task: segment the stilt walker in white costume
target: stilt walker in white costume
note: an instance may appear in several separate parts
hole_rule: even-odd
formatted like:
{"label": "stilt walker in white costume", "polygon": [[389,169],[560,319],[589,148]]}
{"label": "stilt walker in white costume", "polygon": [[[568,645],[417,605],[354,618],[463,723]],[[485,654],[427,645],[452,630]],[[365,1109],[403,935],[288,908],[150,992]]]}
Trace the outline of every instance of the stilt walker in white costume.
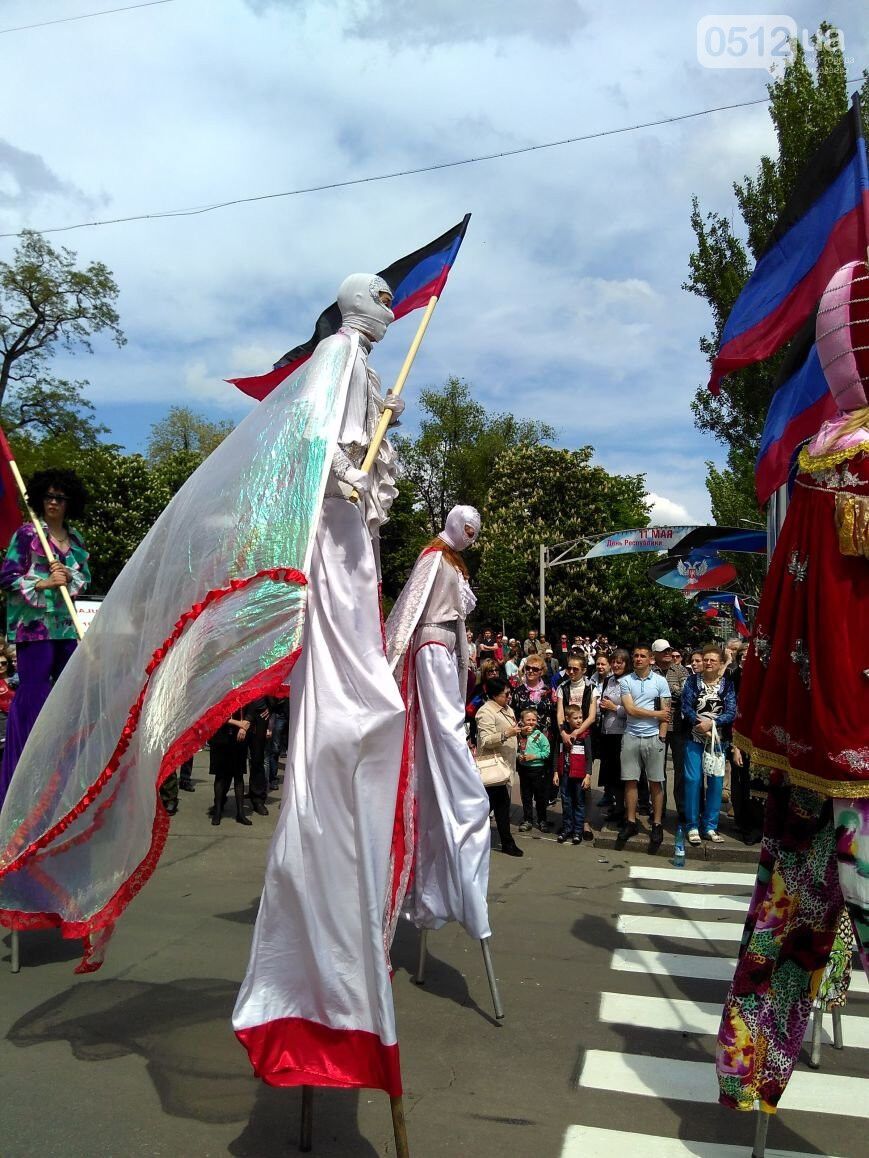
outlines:
{"label": "stilt walker in white costume", "polygon": [[385,443],[369,475],[358,469],[385,405],[399,413],[400,400],[382,400],[378,378],[367,362],[371,344],[381,339],[392,317],[390,287],[375,275],[357,274],[344,281],[337,297],[343,323],[338,333],[320,344],[358,342],[311,562],[307,612],[301,654],[291,676],[289,747],[281,813],[271,846],[248,969],[233,1015],[233,1026],[259,1077],[269,1084],[382,1088],[395,1097],[402,1092],[384,918],[405,711],[384,654],[378,594],[377,532],[396,493],[390,471],[391,450]]}
{"label": "stilt walker in white costume", "polygon": [[[465,737],[464,689],[467,683],[468,656],[465,620],[476,604],[460,553],[475,542],[480,532],[480,514],[471,506],[455,506],[438,537],[423,550],[386,623],[387,655],[407,708],[401,791],[406,852],[402,884],[406,889],[402,914],[423,932],[417,980],[422,981],[426,933],[452,920],[460,922],[472,938],[482,941],[490,982],[494,982],[487,944],[490,935],[487,900],[490,853],[489,800]],[[502,1016],[497,990],[492,986],[497,1016]]]}

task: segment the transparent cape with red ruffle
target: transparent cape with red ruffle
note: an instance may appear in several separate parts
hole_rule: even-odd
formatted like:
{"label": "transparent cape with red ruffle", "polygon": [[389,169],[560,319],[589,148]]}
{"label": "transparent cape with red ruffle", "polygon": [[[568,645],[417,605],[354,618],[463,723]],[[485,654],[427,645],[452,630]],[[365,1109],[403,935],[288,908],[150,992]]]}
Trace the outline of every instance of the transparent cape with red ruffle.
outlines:
{"label": "transparent cape with red ruffle", "polygon": [[256,406],[175,495],[116,580],[41,713],[23,751],[0,815],[0,925],[21,929],[57,926],[66,937],[85,939],[80,973],[99,968],[114,922],[154,871],[165,843],[169,820],[159,798],[159,783],[195,753],[236,708],[260,695],[282,695],[299,650],[305,617],[307,569],[358,340],[341,333],[322,341],[309,361]]}

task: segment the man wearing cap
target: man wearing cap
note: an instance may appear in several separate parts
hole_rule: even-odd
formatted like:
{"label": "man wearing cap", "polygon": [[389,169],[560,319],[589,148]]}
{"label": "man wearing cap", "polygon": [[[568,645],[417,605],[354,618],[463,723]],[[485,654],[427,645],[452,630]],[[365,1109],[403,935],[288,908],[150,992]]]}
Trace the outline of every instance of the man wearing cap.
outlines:
{"label": "man wearing cap", "polygon": [[652,670],[652,649],[646,644],[637,644],[633,650],[633,672],[620,680],[622,703],[628,718],[627,726],[622,745],[621,778],[624,784],[626,821],[619,831],[617,841],[619,847],[638,833],[637,814],[637,786],[641,773],[645,771],[649,784],[653,808],[653,820],[648,849],[651,854],[657,851],[663,841],[664,781],[664,762],[666,726],[670,716],[670,691],[666,680],[660,673]]}
{"label": "man wearing cap", "polygon": [[683,688],[688,676],[687,669],[680,663],[674,663],[671,645],[665,638],[654,640],[652,647],[654,670],[663,675],[670,689],[671,714],[667,726],[665,745],[665,765],[668,751],[673,765],[674,781],[674,797],[680,824],[685,824],[684,799],[684,734],[681,712],[681,697]]}

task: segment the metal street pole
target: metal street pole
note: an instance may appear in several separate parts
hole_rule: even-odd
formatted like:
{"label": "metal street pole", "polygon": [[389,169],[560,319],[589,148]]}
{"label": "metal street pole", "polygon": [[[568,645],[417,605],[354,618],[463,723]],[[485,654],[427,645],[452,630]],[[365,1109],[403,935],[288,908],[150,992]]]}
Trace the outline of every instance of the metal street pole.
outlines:
{"label": "metal street pole", "polygon": [[546,553],[547,549],[544,544],[540,544],[539,551],[539,632],[540,638],[545,638],[546,626],[545,603],[545,581]]}

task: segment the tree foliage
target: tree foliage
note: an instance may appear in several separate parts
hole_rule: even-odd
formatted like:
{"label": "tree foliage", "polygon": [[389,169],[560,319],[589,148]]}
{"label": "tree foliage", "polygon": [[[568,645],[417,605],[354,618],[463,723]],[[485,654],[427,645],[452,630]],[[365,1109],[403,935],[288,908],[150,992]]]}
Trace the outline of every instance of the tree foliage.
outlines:
{"label": "tree foliage", "polygon": [[48,374],[49,361],[58,352],[92,351],[91,337],[106,331],[120,347],[125,342],[115,305],[118,289],[108,268],[102,262],[93,262],[83,269],[76,266],[76,253],[66,248],[56,249],[38,233],[26,230],[11,262],[0,262],[0,404],[4,401],[9,385],[16,385],[24,395],[35,387],[49,389],[59,385]]}
{"label": "tree foliage", "polygon": [[[618,527],[647,525],[649,512],[644,500],[645,484],[643,475],[614,476],[592,463],[593,447],[573,451],[523,444],[501,452],[490,474],[480,545],[477,622],[500,625],[502,619],[516,632],[537,624],[539,616],[539,548],[599,534]],[[626,643],[650,634],[656,636],[671,630],[677,639],[689,638],[697,624],[696,611],[683,597],[651,583],[647,576],[649,558],[620,558],[552,567],[546,571],[546,619],[549,638],[561,633],[605,634]]]}
{"label": "tree foliage", "polygon": [[51,379],[40,381],[26,381],[15,385],[10,389],[0,410],[0,423],[7,434],[26,434],[32,439],[68,437],[81,446],[98,446],[101,435],[108,433],[108,428],[95,420],[95,407],[82,393],[86,383],[61,379]]}
{"label": "tree foliage", "polygon": [[176,405],[171,407],[163,419],[152,425],[147,444],[147,458],[152,465],[174,459],[176,468],[183,460],[177,458],[178,455],[189,455],[198,460],[196,465],[203,461],[232,430],[235,424],[230,420],[213,421],[188,407]]}
{"label": "tree foliage", "polygon": [[419,437],[398,436],[393,440],[400,459],[402,482],[411,486],[427,517],[432,536],[442,528],[449,510],[459,502],[483,509],[490,473],[499,454],[507,448],[523,445],[534,445],[554,437],[554,429],[543,422],[516,419],[512,414],[492,414],[472,398],[469,383],[451,376],[442,388],[429,388],[421,393],[421,407],[426,416],[421,422]]}
{"label": "tree foliage", "polygon": [[[793,191],[801,168],[848,107],[847,74],[841,45],[830,24],[823,23],[812,40],[814,59],[812,68],[802,45],[795,42],[793,55],[782,75],[769,84],[770,114],[777,140],[778,156],[761,156],[756,174],[733,183],[733,190],[743,226],[739,237],[728,215],[717,212],[703,213],[697,198],[693,199],[691,220],[697,246],[689,259],[689,276],[683,287],[710,304],[714,330],[700,339],[700,348],[711,361],[719,347],[724,324],[756,261],[767,245],[773,227]],[[753,521],[761,517],[754,500],[753,471],[746,470],[746,463],[755,459],[782,355],[778,355],[725,377],[718,397],[711,395],[705,383],[699,386],[692,404],[696,427],[710,433],[728,448],[727,490],[743,490],[739,505]],[[869,73],[864,71],[861,99],[864,119],[869,119]],[[710,495],[715,487],[720,497],[725,480],[719,471],[709,477]]]}

